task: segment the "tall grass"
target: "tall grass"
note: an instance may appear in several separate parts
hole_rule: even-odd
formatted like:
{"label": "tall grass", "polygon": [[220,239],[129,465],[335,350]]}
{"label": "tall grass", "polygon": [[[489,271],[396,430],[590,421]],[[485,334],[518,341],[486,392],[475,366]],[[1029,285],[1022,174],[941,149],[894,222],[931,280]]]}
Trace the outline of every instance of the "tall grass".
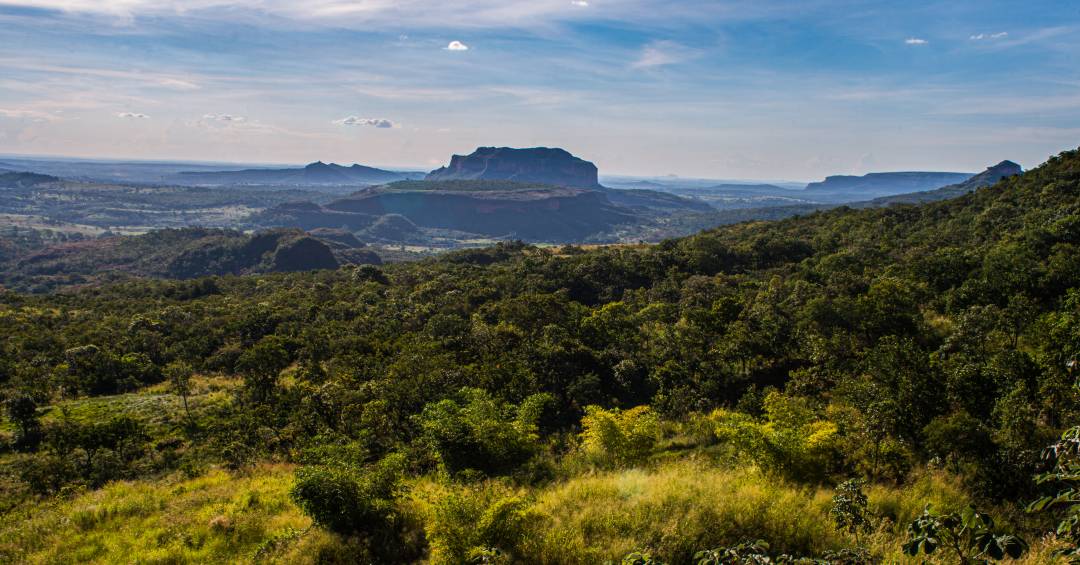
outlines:
{"label": "tall grass", "polygon": [[[852,543],[833,528],[828,513],[833,492],[830,488],[804,486],[767,476],[752,467],[725,467],[706,457],[690,456],[645,468],[591,472],[532,489],[493,479],[464,484],[431,477],[412,480],[410,494],[398,507],[406,521],[426,536],[428,562],[457,564],[495,547],[516,563],[557,564],[594,564],[619,560],[632,550],[646,550],[669,563],[688,563],[694,551],[758,538],[768,540],[775,550],[814,556]],[[99,490],[20,509],[4,516],[0,528],[0,563],[289,563],[350,562],[354,540],[342,539],[311,526],[311,521],[289,500],[294,468],[284,465],[262,465],[245,475],[215,469],[197,478],[172,477],[151,482],[116,482]],[[959,484],[945,474],[925,472],[901,487],[878,485],[867,488],[872,509],[882,517],[876,532],[862,540],[887,563],[917,563],[899,552],[906,525],[929,502],[942,512],[961,508],[968,503]],[[1033,549],[1020,563],[1052,563],[1049,540],[1031,540]],[[423,545],[423,536],[408,536],[409,543]]]}
{"label": "tall grass", "polygon": [[[217,469],[195,479],[179,479],[154,482],[117,482],[98,490],[8,515],[0,527],[0,562],[56,564],[71,563],[197,563],[251,561],[258,555],[260,561],[300,562],[310,557],[312,548],[334,542],[330,536],[317,530],[298,535],[309,528],[311,522],[287,499],[293,476],[291,466],[261,466],[249,475],[234,475]],[[290,544],[273,543],[283,538],[290,538]]]}

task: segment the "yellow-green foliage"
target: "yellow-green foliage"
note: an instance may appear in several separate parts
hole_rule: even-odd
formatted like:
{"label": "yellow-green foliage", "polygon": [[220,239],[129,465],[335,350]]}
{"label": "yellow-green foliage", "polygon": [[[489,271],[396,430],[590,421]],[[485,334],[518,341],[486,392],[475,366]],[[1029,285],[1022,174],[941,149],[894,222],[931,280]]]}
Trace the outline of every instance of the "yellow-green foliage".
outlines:
{"label": "yellow-green foliage", "polygon": [[837,460],[838,430],[837,425],[825,419],[819,419],[804,399],[771,392],[765,398],[763,404],[766,419],[760,422],[743,413],[718,409],[709,415],[715,423],[715,431],[719,441],[731,443],[754,460],[763,469],[799,479],[820,479],[828,472],[830,463]]}
{"label": "yellow-green foliage", "polygon": [[656,443],[660,433],[660,422],[655,412],[648,406],[640,406],[623,411],[616,409],[606,410],[598,406],[588,406],[582,421],[581,446],[584,454],[589,461],[602,466],[627,466],[641,461],[648,456]]}
{"label": "yellow-green foliage", "polygon": [[[424,482],[415,488],[409,511],[419,514],[425,525],[433,563],[461,563],[485,550],[493,549],[513,563],[592,564],[619,559],[631,551],[644,549],[668,563],[686,563],[697,550],[738,543],[747,539],[767,539],[775,550],[813,556],[854,543],[834,528],[828,514],[834,490],[826,486],[809,488],[765,475],[753,467],[726,469],[704,460],[686,459],[649,470],[632,469],[581,476],[531,492],[513,488],[493,480],[474,485]],[[868,489],[871,510],[882,517],[875,532],[863,540],[875,554],[884,557],[886,563],[917,563],[904,556],[900,549],[907,523],[929,503],[944,511],[963,508],[968,502],[957,482],[938,473],[918,476],[906,488],[875,486]],[[1040,544],[1033,555],[1045,555]]]}
{"label": "yellow-green foliage", "polygon": [[196,563],[250,561],[258,554],[259,560],[279,560],[286,563],[310,558],[316,546],[337,543],[327,534],[315,529],[301,535],[311,523],[289,500],[288,493],[294,475],[291,466],[260,466],[251,475],[235,475],[217,469],[195,479],[164,480],[157,482],[119,482],[70,499],[25,508],[5,517],[0,528],[0,563]]}
{"label": "yellow-green foliage", "polygon": [[[592,564],[618,559],[633,550],[644,549],[668,563],[686,563],[694,551],[759,538],[768,540],[775,550],[816,554],[851,543],[833,528],[828,516],[833,490],[827,487],[807,487],[764,475],[753,467],[728,469],[702,459],[688,458],[649,469],[620,470],[583,475],[536,489],[513,487],[494,479],[470,485],[419,478],[398,510],[424,530],[430,550],[429,561],[436,564],[462,563],[481,554],[517,563]],[[113,483],[98,491],[19,510],[6,516],[0,526],[0,563],[307,563],[349,558],[348,541],[314,527],[288,499],[294,469],[283,465],[262,465],[246,476],[215,470],[197,478]],[[864,542],[887,563],[917,563],[900,552],[906,524],[929,502],[942,511],[958,510],[968,503],[958,482],[943,473],[924,473],[900,488],[878,485],[867,488],[871,510],[885,518]],[[1032,540],[1032,553],[1019,563],[1051,563],[1048,541]]]}
{"label": "yellow-green foliage", "polygon": [[423,485],[415,491],[415,500],[425,524],[425,532],[430,548],[430,561],[435,564],[451,564],[464,563],[496,548],[506,557],[524,557],[522,549],[530,538],[536,534],[535,528],[542,518],[533,503],[523,490],[511,488],[495,481],[471,486],[436,485],[432,484]]}

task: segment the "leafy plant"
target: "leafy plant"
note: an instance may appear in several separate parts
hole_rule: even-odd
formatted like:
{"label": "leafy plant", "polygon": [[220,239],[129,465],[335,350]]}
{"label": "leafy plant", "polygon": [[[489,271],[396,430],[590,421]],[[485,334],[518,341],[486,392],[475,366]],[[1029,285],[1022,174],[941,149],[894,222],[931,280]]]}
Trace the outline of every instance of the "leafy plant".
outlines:
{"label": "leafy plant", "polygon": [[582,431],[580,435],[582,450],[591,461],[606,466],[629,466],[640,462],[648,456],[659,437],[660,425],[658,416],[647,406],[639,406],[625,411],[617,409],[606,410],[598,406],[588,406],[581,422]]}
{"label": "leafy plant", "polygon": [[856,545],[859,545],[859,534],[872,532],[873,526],[873,515],[869,509],[868,498],[862,490],[864,482],[859,479],[850,479],[837,486],[837,494],[833,497],[830,515],[838,529],[854,536]]}
{"label": "leafy plant", "polygon": [[941,549],[952,553],[961,565],[989,563],[1007,558],[1017,558],[1027,551],[1027,545],[1024,540],[1014,535],[995,532],[993,519],[989,515],[981,513],[971,506],[959,513],[934,514],[928,505],[922,514],[908,526],[908,540],[903,544],[903,549],[906,554],[914,556],[921,554],[930,555]]}
{"label": "leafy plant", "polygon": [[1053,470],[1035,477],[1038,483],[1058,485],[1059,490],[1054,494],[1042,497],[1028,505],[1028,511],[1039,512],[1057,509],[1063,514],[1056,528],[1057,538],[1068,545],[1055,553],[1068,559],[1072,563],[1080,563],[1080,426],[1070,428],[1061,435],[1060,439],[1045,450],[1044,456],[1053,462]]}

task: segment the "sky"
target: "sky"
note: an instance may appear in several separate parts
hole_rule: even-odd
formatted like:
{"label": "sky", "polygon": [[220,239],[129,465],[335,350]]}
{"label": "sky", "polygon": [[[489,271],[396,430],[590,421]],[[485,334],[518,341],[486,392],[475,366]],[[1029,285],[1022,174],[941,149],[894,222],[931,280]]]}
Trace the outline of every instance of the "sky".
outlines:
{"label": "sky", "polygon": [[283,163],[332,162],[430,169],[481,146],[559,146],[597,164],[601,173],[715,178],[816,180],[828,175],[898,170],[977,171],[1007,158],[1032,168],[1060,151],[1080,146],[1080,2],[1073,0],[796,0],[0,0],[0,153],[81,157]]}

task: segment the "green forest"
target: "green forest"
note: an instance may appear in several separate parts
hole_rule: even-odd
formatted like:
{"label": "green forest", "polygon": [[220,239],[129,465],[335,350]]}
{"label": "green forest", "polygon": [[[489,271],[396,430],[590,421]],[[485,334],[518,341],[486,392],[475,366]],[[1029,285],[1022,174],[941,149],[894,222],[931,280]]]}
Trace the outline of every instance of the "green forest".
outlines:
{"label": "green forest", "polygon": [[516,243],[453,252],[417,262],[307,272],[123,282],[57,289],[48,294],[0,293],[0,388],[6,412],[0,431],[0,563],[629,563],[1080,563],[1080,390],[1080,151],[1068,151],[1019,176],[952,200],[875,209],[834,209],[779,221],[740,223],[653,245],[540,247]]}

